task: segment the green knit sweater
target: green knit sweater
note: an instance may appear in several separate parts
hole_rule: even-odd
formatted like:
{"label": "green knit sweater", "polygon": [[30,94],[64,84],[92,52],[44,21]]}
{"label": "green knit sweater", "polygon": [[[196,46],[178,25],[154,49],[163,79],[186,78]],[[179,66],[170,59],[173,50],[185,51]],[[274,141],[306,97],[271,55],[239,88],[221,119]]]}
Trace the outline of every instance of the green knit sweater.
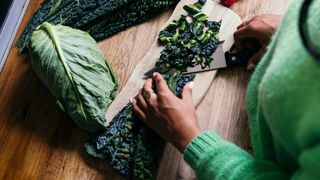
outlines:
{"label": "green knit sweater", "polygon": [[[291,0],[290,4],[279,30],[274,37],[265,55],[259,64],[250,82],[247,97],[251,140],[254,151],[253,156],[230,142],[224,140],[215,133],[207,131],[194,139],[188,146],[184,153],[184,158],[194,169],[199,179],[273,179],[301,179],[305,180],[314,179],[320,180],[320,65],[304,48],[298,30],[298,17],[303,0]],[[308,19],[308,26],[314,41],[320,46],[320,0],[315,0],[310,8]]]}

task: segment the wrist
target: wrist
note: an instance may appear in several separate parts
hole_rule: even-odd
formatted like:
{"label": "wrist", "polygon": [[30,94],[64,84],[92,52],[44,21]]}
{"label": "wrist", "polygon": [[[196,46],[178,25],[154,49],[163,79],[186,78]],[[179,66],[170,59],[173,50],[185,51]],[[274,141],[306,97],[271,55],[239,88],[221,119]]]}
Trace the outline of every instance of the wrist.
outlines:
{"label": "wrist", "polygon": [[180,136],[178,143],[176,144],[176,148],[182,153],[184,152],[187,147],[189,143],[191,143],[193,139],[200,135],[202,133],[200,129],[201,128],[193,128],[189,130],[184,135]]}

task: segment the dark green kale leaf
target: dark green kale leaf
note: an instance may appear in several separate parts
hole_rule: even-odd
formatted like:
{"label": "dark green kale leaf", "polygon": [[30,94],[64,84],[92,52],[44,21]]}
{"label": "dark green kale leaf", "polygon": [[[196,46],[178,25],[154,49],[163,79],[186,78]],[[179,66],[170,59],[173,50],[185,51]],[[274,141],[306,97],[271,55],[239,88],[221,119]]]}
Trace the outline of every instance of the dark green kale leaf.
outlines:
{"label": "dark green kale leaf", "polygon": [[133,175],[132,174],[133,158],[136,147],[136,141],[138,134],[140,123],[137,119],[136,115],[134,115],[132,107],[128,104],[118,113],[110,123],[108,127],[96,137],[90,140],[90,142],[86,143],[85,146],[87,153],[94,157],[101,159],[107,159],[116,171],[128,178]]}
{"label": "dark green kale leaf", "polygon": [[97,40],[100,40],[110,36],[131,26],[142,22],[153,17],[163,11],[171,7],[178,2],[174,0],[136,0],[125,7],[115,11],[107,18],[101,17],[91,24],[84,29]]}
{"label": "dark green kale leaf", "polygon": [[144,21],[162,12],[169,7],[171,7],[178,2],[175,0],[103,0],[45,0],[41,7],[35,14],[19,39],[17,45],[21,52],[26,47],[32,33],[36,27],[44,22],[48,22],[55,25],[60,24],[87,31],[92,35],[95,40],[100,40],[110,36],[128,27]]}
{"label": "dark green kale leaf", "polygon": [[[134,112],[132,107],[129,103],[114,117],[107,128],[96,137],[92,139],[84,145],[86,150],[91,156],[102,159],[107,159],[116,171],[117,170],[122,175],[129,179],[155,179],[156,173],[161,155],[166,142],[143,123],[142,123]],[[185,84],[191,81],[195,78],[195,75],[184,75],[174,74],[173,76],[165,75],[164,76],[168,83],[171,90],[179,97],[181,97],[182,90]]]}
{"label": "dark green kale leaf", "polygon": [[108,16],[112,15],[115,10],[118,10],[127,6],[134,1],[132,0],[100,0],[103,2],[97,3],[99,5],[94,10],[82,16],[74,25],[75,28],[83,28],[83,29],[93,21],[100,17],[106,18],[106,16]]}
{"label": "dark green kale leaf", "polygon": [[75,28],[85,29],[84,28],[85,26],[99,17],[103,17],[104,18],[108,17],[107,13],[108,14],[114,11],[115,10],[121,9],[129,4],[134,0],[98,0],[100,1],[94,0],[77,0],[79,1],[75,1],[68,6],[65,7],[58,12],[47,20],[48,21],[54,24],[58,24],[63,23],[64,25],[71,26]]}

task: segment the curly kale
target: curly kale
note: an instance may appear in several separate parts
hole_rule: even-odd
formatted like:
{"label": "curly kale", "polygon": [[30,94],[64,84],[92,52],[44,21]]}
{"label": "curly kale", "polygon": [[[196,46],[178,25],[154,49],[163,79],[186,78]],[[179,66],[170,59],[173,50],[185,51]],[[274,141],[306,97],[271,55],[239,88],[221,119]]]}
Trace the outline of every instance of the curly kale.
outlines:
{"label": "curly kale", "polygon": [[[131,104],[128,104],[116,115],[105,130],[85,144],[85,148],[88,153],[89,154],[94,157],[108,160],[115,170],[116,170],[122,175],[129,179],[155,179],[156,173],[161,155],[166,142],[143,123],[142,123],[134,112]],[[174,74],[173,76],[165,75],[164,76],[168,83],[171,90],[179,97],[181,97],[182,90],[185,84],[191,81],[195,78],[195,75],[184,75]]]}

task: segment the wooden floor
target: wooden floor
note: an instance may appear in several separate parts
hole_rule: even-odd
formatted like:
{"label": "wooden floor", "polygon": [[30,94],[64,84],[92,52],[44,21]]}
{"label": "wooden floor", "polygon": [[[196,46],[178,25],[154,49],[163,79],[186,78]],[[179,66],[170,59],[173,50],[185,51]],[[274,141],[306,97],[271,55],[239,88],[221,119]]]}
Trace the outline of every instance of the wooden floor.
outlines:
{"label": "wooden floor", "polygon": [[[19,55],[17,47],[13,47],[2,72],[0,74],[0,179],[121,179],[107,163],[90,158],[83,152],[83,143],[93,135],[79,129],[66,114],[60,111],[53,98],[33,71],[28,54]],[[210,130],[215,130],[223,137],[250,151],[250,146],[248,134],[245,98],[246,87],[250,74],[243,68],[220,70],[207,96],[200,106],[197,111],[201,125],[210,121]],[[148,50],[161,26],[169,17],[172,11],[170,10],[160,16],[140,25],[133,27],[99,43],[100,48],[111,64],[120,82],[120,90],[125,84],[137,64]],[[161,162],[157,179],[194,179],[194,174],[183,162],[180,155],[172,146],[168,145],[166,153]],[[232,8],[245,20],[258,14],[269,13],[283,13],[288,0],[239,0]],[[42,0],[31,0],[29,6],[18,33],[20,34],[40,4]]]}

